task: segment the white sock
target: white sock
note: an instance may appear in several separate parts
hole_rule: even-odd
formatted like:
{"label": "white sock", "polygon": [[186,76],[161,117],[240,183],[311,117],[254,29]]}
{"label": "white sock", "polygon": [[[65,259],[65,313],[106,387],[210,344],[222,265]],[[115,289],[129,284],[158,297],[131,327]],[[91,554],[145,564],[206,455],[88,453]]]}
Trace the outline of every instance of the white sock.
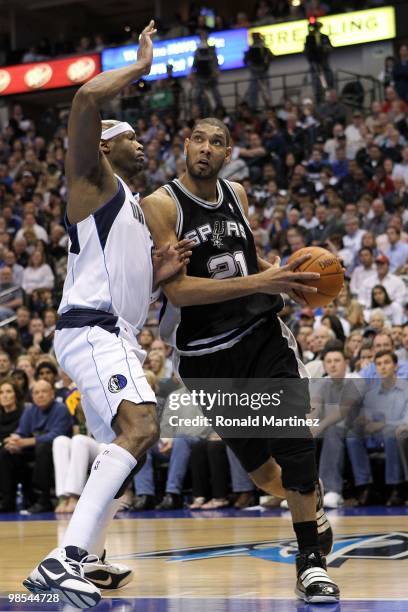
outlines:
{"label": "white sock", "polygon": [[137,464],[136,459],[127,451],[112,442],[96,458],[91,469],[90,475],[63,538],[62,547],[73,546],[89,551],[91,546],[97,542],[100,531],[106,527],[109,506],[126,479]]}
{"label": "white sock", "polygon": [[90,543],[88,550],[89,554],[96,554],[100,559],[105,549],[105,545],[107,530],[111,521],[114,517],[120,506],[121,502],[121,498],[113,500],[106,509],[104,514],[101,518],[99,525],[99,529],[96,540]]}

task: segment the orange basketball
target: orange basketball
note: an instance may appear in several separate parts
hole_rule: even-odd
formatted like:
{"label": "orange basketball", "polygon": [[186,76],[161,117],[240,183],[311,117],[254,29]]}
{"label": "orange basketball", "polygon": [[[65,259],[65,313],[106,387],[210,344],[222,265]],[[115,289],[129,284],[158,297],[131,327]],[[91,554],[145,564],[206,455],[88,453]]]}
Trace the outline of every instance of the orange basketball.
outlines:
{"label": "orange basketball", "polygon": [[296,271],[320,273],[320,279],[315,281],[307,281],[306,284],[316,286],[318,290],[317,293],[309,293],[297,292],[307,303],[311,307],[318,307],[327,305],[335,299],[341,291],[344,280],[342,265],[336,256],[331,253],[327,250],[319,247],[307,247],[299,250],[290,256],[287,263],[291,263],[302,256],[310,254],[311,258],[299,266]]}

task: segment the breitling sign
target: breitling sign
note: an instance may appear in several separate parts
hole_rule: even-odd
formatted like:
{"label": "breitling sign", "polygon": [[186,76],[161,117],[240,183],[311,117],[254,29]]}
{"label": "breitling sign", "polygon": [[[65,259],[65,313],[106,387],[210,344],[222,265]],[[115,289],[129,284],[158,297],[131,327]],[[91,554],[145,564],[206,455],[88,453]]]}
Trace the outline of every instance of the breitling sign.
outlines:
{"label": "breitling sign", "polygon": [[[395,8],[391,6],[339,14],[319,18],[319,22],[323,23],[322,32],[330,37],[331,44],[335,47],[346,46],[396,38]],[[257,31],[264,36],[266,44],[274,55],[284,55],[302,52],[308,31],[308,20],[299,20],[301,21],[288,22],[252,28],[249,31],[250,42],[252,42],[252,34]]]}

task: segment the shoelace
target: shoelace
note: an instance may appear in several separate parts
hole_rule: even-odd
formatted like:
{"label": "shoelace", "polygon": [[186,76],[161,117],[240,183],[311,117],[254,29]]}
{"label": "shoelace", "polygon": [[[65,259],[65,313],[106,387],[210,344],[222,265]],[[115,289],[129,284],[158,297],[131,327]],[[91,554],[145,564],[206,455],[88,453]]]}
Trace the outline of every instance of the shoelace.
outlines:
{"label": "shoelace", "polygon": [[94,554],[88,554],[81,561],[73,560],[75,559],[66,558],[65,560],[74,572],[82,578],[84,578],[84,563],[98,563],[100,560],[98,556]]}

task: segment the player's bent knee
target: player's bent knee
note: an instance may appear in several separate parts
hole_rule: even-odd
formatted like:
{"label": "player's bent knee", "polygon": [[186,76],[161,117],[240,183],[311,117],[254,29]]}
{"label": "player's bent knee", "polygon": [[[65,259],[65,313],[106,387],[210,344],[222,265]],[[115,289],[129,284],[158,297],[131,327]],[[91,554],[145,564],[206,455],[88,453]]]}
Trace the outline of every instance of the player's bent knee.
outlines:
{"label": "player's bent knee", "polygon": [[281,474],[281,470],[274,459],[270,457],[270,459],[255,470],[251,472],[249,472],[249,476],[258,487],[264,490],[267,490],[276,483],[276,484],[280,484]]}
{"label": "player's bent knee", "polygon": [[119,406],[117,415],[112,424],[113,429],[119,436],[123,436],[128,442],[131,448],[136,448],[142,447],[144,451],[154,444],[159,440],[160,434],[159,424],[156,413],[156,406],[153,404],[137,404],[127,401],[123,401]]}
{"label": "player's bent knee", "polygon": [[295,491],[303,494],[307,494],[315,490],[315,487],[318,481],[318,474],[316,462],[314,445],[304,444],[300,443],[298,446],[294,445],[287,454],[282,454],[279,458],[279,463],[282,469],[282,485],[286,490]]}

